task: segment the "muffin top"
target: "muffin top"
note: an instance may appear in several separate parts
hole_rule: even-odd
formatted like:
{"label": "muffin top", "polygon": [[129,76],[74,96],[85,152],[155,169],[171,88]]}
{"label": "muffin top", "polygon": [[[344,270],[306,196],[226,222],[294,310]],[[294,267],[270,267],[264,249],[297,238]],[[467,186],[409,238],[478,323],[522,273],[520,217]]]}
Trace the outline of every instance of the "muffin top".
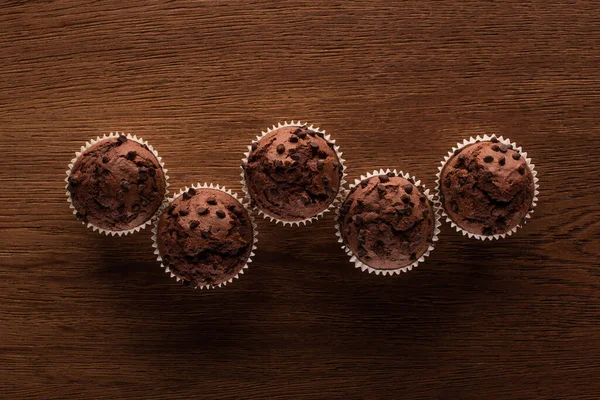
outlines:
{"label": "muffin top", "polygon": [[466,146],[456,152],[446,163],[440,174],[440,200],[445,211],[456,225],[472,234],[489,235],[506,233],[522,223],[531,207],[535,192],[534,177],[524,158],[512,145],[506,145],[493,138],[489,141],[483,141]]}
{"label": "muffin top", "polygon": [[70,193],[78,218],[105,230],[114,231],[128,230],[141,225],[151,219],[159,209],[166,193],[166,179],[159,162],[147,146],[121,136],[102,140],[93,145],[80,155],[72,168],[67,189]]}
{"label": "muffin top", "polygon": [[157,235],[158,249],[164,265],[174,274],[190,286],[218,285],[236,276],[246,264],[253,246],[253,228],[249,214],[239,201],[227,193],[214,189],[192,189],[173,200],[159,220]]}
{"label": "muffin top", "polygon": [[360,261],[372,268],[385,270],[402,268],[412,264],[428,250],[435,232],[435,216],[432,203],[423,192],[425,188],[415,186],[413,181],[391,173],[365,179],[352,189],[340,209],[339,222],[343,241]]}
{"label": "muffin top", "polygon": [[246,183],[253,204],[270,216],[287,221],[298,221],[316,216],[327,208],[335,199],[339,190],[343,174],[343,168],[331,143],[325,140],[322,133],[310,130],[305,126],[300,127],[283,127],[271,132],[252,145],[247,164],[244,166]]}

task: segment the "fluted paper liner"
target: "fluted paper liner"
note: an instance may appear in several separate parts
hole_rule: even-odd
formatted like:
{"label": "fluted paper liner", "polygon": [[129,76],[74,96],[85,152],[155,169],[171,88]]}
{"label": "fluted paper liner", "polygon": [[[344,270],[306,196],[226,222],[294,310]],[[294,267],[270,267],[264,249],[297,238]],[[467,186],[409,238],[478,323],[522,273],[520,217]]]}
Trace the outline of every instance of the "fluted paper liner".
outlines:
{"label": "fluted paper liner", "polygon": [[[72,159],[68,166],[69,168],[66,172],[67,176],[65,180],[66,184],[65,188],[69,207],[73,210],[73,214],[76,215],[77,211],[74,206],[72,200],[71,193],[67,190],[69,183],[68,181],[71,175],[74,166],[78,158],[93,145],[103,140],[113,138],[117,138],[121,136],[126,136],[128,140],[131,140],[146,146],[153,153],[162,169],[165,177],[165,193],[162,207],[165,203],[168,195],[169,180],[168,171],[165,167],[164,163],[156,150],[147,142],[143,139],[131,134],[122,132],[111,132],[109,135],[105,134],[101,137],[98,137],[87,142],[83,145],[79,151],[75,153],[75,158]],[[145,228],[152,223],[158,212],[155,215],[142,224],[129,230],[118,230],[116,231],[104,229],[96,226],[89,222],[81,221],[86,226],[102,234],[115,236],[116,235],[120,236],[127,235],[137,232]]]}
{"label": "fluted paper liner", "polygon": [[[420,263],[424,262],[426,257],[430,256],[430,252],[434,250],[435,244],[438,240],[438,236],[440,232],[441,220],[440,222],[439,206],[436,201],[434,195],[430,194],[430,190],[426,189],[423,193],[432,203],[435,217],[434,234],[431,243],[425,253],[418,258],[415,262],[407,266],[395,269],[386,270],[373,268],[361,261],[344,242],[341,230],[341,224],[339,220],[340,214],[339,206],[336,211],[336,235],[341,246],[344,251],[350,258],[350,262],[353,262],[356,268],[372,273],[386,275],[391,275],[405,273],[412,270]],[[415,177],[401,171],[386,169],[375,170],[371,173],[369,172],[357,179],[350,186],[345,197],[347,198],[353,188],[357,186],[361,181],[392,172],[397,176],[413,180],[416,187],[423,186]]]}
{"label": "fluted paper liner", "polygon": [[[227,189],[223,186],[205,183],[201,184],[197,184],[190,186],[196,190],[205,189],[211,189],[223,192],[235,198],[246,210],[249,216],[253,230],[253,239],[251,251],[245,264],[235,276],[224,282],[216,285],[193,286],[194,289],[213,289],[219,287],[225,286],[234,280],[239,278],[249,266],[252,261],[251,257],[255,256],[254,252],[257,248],[256,244],[258,243],[257,234],[258,236],[257,226],[248,206],[243,200],[239,198],[237,194]],[[152,230],[153,234],[152,239],[153,243],[154,253],[157,257],[157,261],[161,262],[161,267],[169,274],[171,278],[175,278],[177,282],[184,283],[184,279],[180,278],[170,271],[169,267],[164,265],[162,262],[163,261],[158,248],[158,226],[160,218],[170,203],[189,190],[189,187],[186,186],[166,202],[158,213],[154,221],[154,226]]]}
{"label": "fluted paper liner", "polygon": [[450,225],[464,236],[468,236],[470,238],[474,238],[478,240],[496,240],[510,236],[525,224],[533,212],[533,208],[537,205],[539,192],[539,188],[537,174],[535,170],[535,166],[527,156],[527,152],[523,152],[521,147],[507,138],[499,137],[494,134],[490,135],[478,136],[475,138],[466,139],[461,143],[457,143],[456,147],[453,147],[444,158],[438,170],[436,182],[437,197],[439,201],[441,193],[441,174],[447,162],[454,156],[454,152],[466,146],[482,141],[489,141],[493,138],[497,138],[500,143],[507,145],[512,145],[514,150],[517,150],[525,160],[528,167],[531,171],[534,178],[534,195],[530,209],[523,220],[523,224],[519,224],[509,231],[503,234],[485,235],[475,234],[467,231],[456,224],[445,211],[442,203],[439,202],[440,208],[442,215]]}
{"label": "fluted paper liner", "polygon": [[336,154],[342,170],[342,176],[337,194],[333,201],[329,204],[327,208],[316,215],[302,220],[294,221],[286,221],[273,216],[256,206],[253,207],[262,217],[276,223],[280,223],[285,226],[298,226],[301,224],[305,225],[315,221],[322,217],[326,213],[331,211],[340,200],[344,192],[343,188],[346,182],[346,169],[344,164],[345,160],[341,157],[343,153],[339,151],[339,146],[335,145],[335,140],[331,139],[330,135],[326,134],[324,130],[304,122],[298,121],[293,121],[289,122],[285,121],[284,123],[279,123],[264,131],[253,140],[242,160],[241,182],[243,191],[247,200],[251,203],[251,197],[248,190],[243,165],[247,164],[249,155],[252,150],[252,144],[259,142],[266,135],[278,129],[285,127],[301,127],[305,126],[309,130],[323,134],[323,137],[328,143],[333,144],[333,149]]}

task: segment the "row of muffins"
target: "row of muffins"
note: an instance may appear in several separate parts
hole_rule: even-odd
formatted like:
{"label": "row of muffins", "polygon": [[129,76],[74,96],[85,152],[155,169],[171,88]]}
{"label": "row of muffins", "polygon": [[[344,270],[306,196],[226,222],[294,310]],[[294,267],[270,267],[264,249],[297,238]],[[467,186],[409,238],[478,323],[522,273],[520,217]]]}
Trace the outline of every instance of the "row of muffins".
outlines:
{"label": "row of muffins", "polygon": [[416,178],[395,170],[378,170],[363,176],[345,189],[345,161],[334,140],[318,128],[293,122],[274,126],[261,134],[252,142],[242,162],[242,183],[247,203],[232,192],[217,185],[193,185],[168,198],[168,172],[155,149],[142,139],[135,136],[113,133],[86,143],[72,161],[67,172],[67,196],[76,217],[89,227],[106,234],[121,235],[135,232],[154,223],[153,244],[158,260],[170,275],[190,287],[211,288],[223,285],[238,277],[248,266],[256,248],[257,232],[251,210],[255,210],[264,217],[285,225],[307,224],[335,207],[338,239],[356,267],[380,274],[392,274],[409,271],[429,254],[438,238],[441,214],[462,234],[479,239],[497,239],[511,234],[529,218],[537,199],[537,178],[533,165],[522,150],[509,140],[492,136],[472,138],[457,145],[442,162],[437,178],[437,196],[432,195]]}

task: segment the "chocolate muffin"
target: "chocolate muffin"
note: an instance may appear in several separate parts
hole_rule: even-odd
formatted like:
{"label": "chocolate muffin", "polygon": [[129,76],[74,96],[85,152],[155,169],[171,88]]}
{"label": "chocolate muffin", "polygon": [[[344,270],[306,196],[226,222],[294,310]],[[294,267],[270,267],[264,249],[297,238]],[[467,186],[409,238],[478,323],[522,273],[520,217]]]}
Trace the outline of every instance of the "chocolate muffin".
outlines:
{"label": "chocolate muffin", "polygon": [[389,270],[402,268],[411,265],[427,252],[434,238],[436,226],[435,212],[432,203],[424,193],[425,189],[421,186],[415,186],[414,181],[390,172],[363,180],[351,190],[341,207],[338,219],[342,240],[351,251],[361,262],[374,269]]}
{"label": "chocolate muffin", "polygon": [[103,139],[92,145],[79,156],[72,167],[67,188],[78,219],[108,231],[121,231],[133,229],[150,220],[160,208],[167,191],[166,177],[159,161],[148,147],[124,136]]}
{"label": "chocolate muffin", "polygon": [[269,216],[283,221],[294,222],[314,217],[328,208],[338,194],[343,179],[343,167],[332,144],[325,139],[323,133],[314,131],[305,126],[286,126],[272,131],[253,144],[246,163],[243,164],[246,186],[253,205]]}
{"label": "chocolate muffin", "polygon": [[163,263],[173,274],[182,279],[186,285],[194,287],[215,286],[226,282],[235,277],[244,268],[252,251],[254,234],[251,218],[242,204],[231,195],[216,189],[197,189],[191,188],[173,201],[159,219],[157,230],[157,241],[159,253]]}
{"label": "chocolate muffin", "polygon": [[506,233],[523,223],[532,205],[535,194],[534,177],[523,156],[512,145],[503,143],[495,138],[488,141],[482,141],[468,145],[456,151],[441,170],[438,190],[441,203],[445,212],[458,227],[472,234],[488,236]]}

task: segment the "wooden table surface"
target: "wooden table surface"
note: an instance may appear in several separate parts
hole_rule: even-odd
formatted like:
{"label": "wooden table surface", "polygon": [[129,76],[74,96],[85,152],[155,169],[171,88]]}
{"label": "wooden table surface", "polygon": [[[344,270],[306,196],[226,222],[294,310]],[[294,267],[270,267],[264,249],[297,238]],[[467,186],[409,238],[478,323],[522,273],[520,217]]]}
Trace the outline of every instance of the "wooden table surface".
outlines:
{"label": "wooden table surface", "polygon": [[[600,11],[593,1],[409,1],[205,1],[147,2],[71,0],[49,1],[2,0],[0,10],[0,399],[599,399],[600,390]],[[332,133],[345,154],[350,179],[380,166],[407,170],[432,188],[440,159],[456,142],[472,135],[493,133],[510,137],[531,154],[540,176],[541,196],[533,220],[511,238],[494,242],[467,240],[444,223],[439,244],[427,262],[411,273],[392,277],[370,275],[353,268],[335,240],[332,214],[308,227],[286,228],[259,220],[259,248],[250,270],[232,285],[216,291],[192,291],[177,284],[160,269],[150,246],[150,230],[125,238],[101,237],[76,221],[66,203],[63,176],[74,151],[87,139],[117,130],[135,133],[150,141],[165,159],[174,189],[196,182],[218,182],[240,193],[239,166],[243,151],[260,129],[291,118],[309,121]]]}

